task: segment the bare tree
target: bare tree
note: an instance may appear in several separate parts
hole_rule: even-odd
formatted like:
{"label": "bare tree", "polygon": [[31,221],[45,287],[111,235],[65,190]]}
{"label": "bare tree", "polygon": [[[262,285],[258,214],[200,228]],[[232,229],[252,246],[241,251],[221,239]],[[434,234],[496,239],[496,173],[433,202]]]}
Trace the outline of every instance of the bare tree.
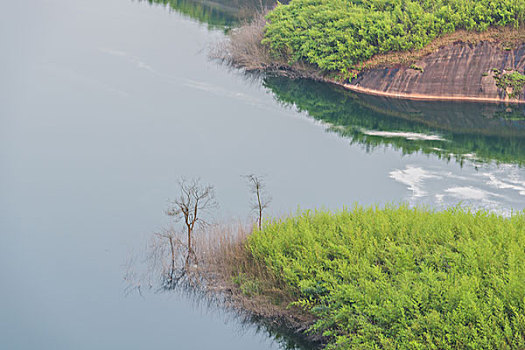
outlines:
{"label": "bare tree", "polygon": [[249,184],[251,192],[255,194],[256,198],[252,205],[252,210],[256,211],[258,215],[257,221],[259,230],[262,228],[263,212],[269,205],[271,201],[271,197],[266,193],[266,185],[263,177],[252,174],[245,176]]}
{"label": "bare tree", "polygon": [[[184,179],[179,179],[180,192],[179,197],[172,201],[170,208],[167,211],[167,215],[174,217],[177,220],[182,220],[186,230],[187,238],[187,254],[186,265],[188,265],[193,257],[196,261],[196,256],[193,245],[192,238],[196,225],[207,223],[200,217],[202,211],[207,211],[217,207],[217,203],[215,200],[215,194],[213,186],[209,185],[202,185],[199,179],[194,179],[189,181]],[[174,240],[169,240],[172,245]]]}

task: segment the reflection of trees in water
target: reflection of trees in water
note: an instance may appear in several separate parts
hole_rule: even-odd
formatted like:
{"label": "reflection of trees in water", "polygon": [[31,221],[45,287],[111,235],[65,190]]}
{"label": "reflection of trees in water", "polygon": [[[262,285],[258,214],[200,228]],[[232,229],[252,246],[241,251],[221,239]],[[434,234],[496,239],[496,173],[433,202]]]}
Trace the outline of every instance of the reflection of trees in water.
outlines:
{"label": "reflection of trees in water", "polygon": [[[157,277],[160,283],[159,290],[173,290],[181,284],[187,287],[199,288],[206,274],[200,276],[198,267],[199,261],[195,242],[196,236],[207,224],[202,215],[217,207],[214,186],[201,184],[199,179],[187,180],[182,177],[179,181],[179,194],[171,202],[166,214],[175,220],[173,225],[163,231],[154,233],[148,245],[146,262],[148,267],[146,271],[150,287],[152,277]],[[131,290],[135,288],[140,292],[142,284],[140,280],[136,281],[135,275],[127,274]],[[174,225],[180,223],[179,227]]]}
{"label": "reflection of trees in water", "polygon": [[217,287],[211,279],[210,272],[215,272],[213,267],[207,266],[215,262],[206,254],[215,242],[205,235],[216,230],[223,231],[224,226],[208,227],[207,231],[199,230],[199,238],[196,243],[198,258],[198,264],[187,266],[188,251],[185,244],[174,244],[176,253],[174,262],[170,242],[166,237],[172,237],[176,240],[180,240],[183,235],[176,234],[177,229],[172,227],[152,235],[144,251],[131,257],[125,267],[124,279],[126,283],[125,291],[128,295],[136,292],[145,297],[147,292],[162,293],[166,292],[177,293],[191,303],[195,308],[221,314],[228,321],[238,324],[240,333],[245,333],[253,332],[267,336],[280,345],[280,349],[295,350],[314,350],[322,348],[319,344],[312,343],[305,339],[304,334],[295,331],[288,328],[277,319],[267,319],[255,316],[251,313],[239,308],[239,306],[230,300],[228,291]]}
{"label": "reflection of trees in water", "polygon": [[525,106],[472,103],[412,101],[357,94],[332,85],[305,80],[293,80],[276,77],[266,77],[263,84],[274,93],[278,101],[288,105],[295,105],[299,110],[308,112],[311,117],[329,124],[328,129],[350,139],[352,143],[357,143],[365,146],[370,151],[380,146],[390,146],[407,154],[418,152],[433,154],[448,160],[453,158],[460,162],[469,159],[485,162],[490,161],[525,164]]}
{"label": "reflection of trees in water", "polygon": [[157,4],[167,6],[171,9],[183,14],[200,22],[208,24],[213,28],[221,28],[230,27],[252,17],[255,12],[264,9],[273,7],[277,2],[274,0],[141,0],[147,1],[151,4]]}
{"label": "reflection of trees in water", "polygon": [[[124,280],[127,284],[125,291],[128,295],[136,291],[143,296],[146,289],[156,292],[178,292],[191,300],[199,306],[204,306],[209,309],[219,309],[231,316],[249,331],[255,326],[258,333],[263,332],[275,340],[284,349],[318,349],[318,345],[306,339],[302,327],[298,332],[286,327],[287,321],[274,311],[289,306],[289,300],[284,300],[279,307],[268,308],[269,301],[264,302],[252,301],[252,294],[246,294],[241,286],[234,281],[234,277],[239,276],[239,269],[253,265],[248,262],[251,256],[246,249],[246,239],[254,226],[253,222],[246,224],[240,223],[212,225],[205,221],[206,213],[217,206],[213,185],[202,185],[198,179],[190,180],[180,179],[179,184],[179,194],[170,204],[166,214],[175,219],[171,226],[152,235],[144,252],[137,256],[132,256],[125,268]],[[254,175],[248,175],[249,186],[256,199],[257,219],[260,226],[263,209],[267,207],[268,199],[264,194],[264,184],[261,177]],[[256,315],[272,315],[269,319]],[[246,301],[251,307],[244,307]],[[259,269],[258,265],[252,269]]]}
{"label": "reflection of trees in water", "polygon": [[[505,105],[474,103],[436,102],[411,101],[356,94],[331,85],[304,80],[291,80],[283,78],[269,77],[264,80],[265,86],[272,90],[278,100],[286,104],[293,104],[316,119],[331,124],[329,129],[351,139],[353,143],[364,145],[368,150],[387,145],[400,150],[406,154],[421,152],[425,154],[434,154],[445,159],[455,159],[461,163],[467,159],[486,162],[491,161],[521,164],[525,164],[525,107],[521,105]],[[239,23],[244,19],[251,17],[255,11],[274,6],[276,0],[142,0],[154,4],[160,4],[214,27],[226,28]],[[437,134],[446,140],[411,137],[401,134],[396,135],[391,132],[430,134]],[[367,132],[371,131],[386,131],[390,134]]]}
{"label": "reflection of trees in water", "polygon": [[131,255],[125,265],[124,277],[125,285],[125,294],[131,294],[136,292],[142,295],[146,291],[162,292],[176,290],[177,288],[191,290],[194,286],[197,291],[201,283],[198,275],[194,273],[192,265],[187,262],[192,259],[190,253],[187,248],[187,244],[183,239],[184,235],[181,231],[172,226],[151,235],[145,249],[138,254]]}

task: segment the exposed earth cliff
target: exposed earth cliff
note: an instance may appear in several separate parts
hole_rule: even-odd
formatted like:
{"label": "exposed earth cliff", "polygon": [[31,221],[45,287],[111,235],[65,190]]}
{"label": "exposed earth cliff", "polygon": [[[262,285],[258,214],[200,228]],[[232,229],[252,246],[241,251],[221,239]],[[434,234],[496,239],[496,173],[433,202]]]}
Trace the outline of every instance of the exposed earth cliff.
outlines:
{"label": "exposed earth cliff", "polygon": [[383,68],[375,68],[363,71],[345,87],[352,90],[378,95],[418,99],[485,101],[509,101],[525,103],[525,94],[518,80],[516,86],[511,83],[505,83],[504,78],[513,74],[519,79],[525,68],[525,43],[513,49],[503,49],[499,43],[485,41],[477,44],[472,44],[460,42],[439,49],[409,66],[399,66]]}

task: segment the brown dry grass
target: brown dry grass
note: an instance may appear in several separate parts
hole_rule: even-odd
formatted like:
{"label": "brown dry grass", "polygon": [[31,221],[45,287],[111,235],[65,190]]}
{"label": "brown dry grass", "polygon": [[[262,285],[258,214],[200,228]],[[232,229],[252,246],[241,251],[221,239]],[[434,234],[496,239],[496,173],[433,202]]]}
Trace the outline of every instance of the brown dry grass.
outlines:
{"label": "brown dry grass", "polygon": [[[207,228],[206,234],[201,236],[196,242],[196,248],[199,259],[199,265],[197,272],[204,285],[206,293],[223,295],[226,306],[285,327],[298,333],[305,331],[315,320],[313,316],[297,307],[289,307],[293,300],[293,291],[288,290],[284,284],[271,274],[263,263],[254,259],[246,244],[246,239],[251,232],[253,225],[240,223],[234,224],[222,224]],[[308,340],[319,341],[320,337],[312,336]]]}
{"label": "brown dry grass", "polygon": [[293,78],[306,77],[318,80],[323,80],[323,74],[313,66],[303,62],[299,62],[291,64],[285,60],[273,56],[270,51],[269,47],[261,43],[264,37],[264,30],[266,23],[265,12],[258,12],[251,20],[246,22],[239,27],[232,30],[226,39],[218,43],[210,52],[209,57],[222,62],[235,68],[241,68],[248,72],[263,72],[272,73]]}
{"label": "brown dry grass", "polygon": [[241,67],[249,71],[265,70],[276,64],[271,56],[268,48],[261,44],[264,34],[264,28],[266,21],[263,13],[259,13],[254,17],[252,21],[245,23],[238,28],[233,29],[225,40],[217,44],[210,54],[211,58],[220,60],[235,67]]}
{"label": "brown dry grass", "polygon": [[[136,291],[142,296],[142,290],[152,289],[158,291],[175,291],[191,297],[200,305],[234,311],[232,315],[244,324],[256,323],[268,331],[284,337],[293,344],[306,344],[310,348],[321,346],[325,339],[318,335],[305,333],[315,321],[314,316],[298,307],[292,306],[294,292],[288,289],[285,284],[270,272],[264,263],[254,259],[247,245],[247,239],[255,226],[253,222],[248,224],[241,222],[231,221],[227,224],[206,225],[196,230],[193,239],[193,250],[196,256],[187,264],[188,251],[184,233],[170,227],[152,235],[144,255],[133,256],[127,261],[124,279],[127,284],[125,291],[129,294]],[[146,264],[141,268],[142,263],[136,263],[140,260]],[[173,241],[175,249],[171,249]]]}
{"label": "brown dry grass", "polygon": [[517,29],[510,27],[492,27],[485,31],[481,32],[463,30],[459,30],[453,33],[447,34],[437,38],[422,49],[402,52],[391,52],[383,54],[377,54],[370,59],[362,63],[363,68],[390,67],[401,65],[405,66],[416,62],[439,49],[453,44],[459,42],[474,44],[484,41],[500,43],[502,50],[509,50],[517,47],[518,44],[525,43],[525,26]]}

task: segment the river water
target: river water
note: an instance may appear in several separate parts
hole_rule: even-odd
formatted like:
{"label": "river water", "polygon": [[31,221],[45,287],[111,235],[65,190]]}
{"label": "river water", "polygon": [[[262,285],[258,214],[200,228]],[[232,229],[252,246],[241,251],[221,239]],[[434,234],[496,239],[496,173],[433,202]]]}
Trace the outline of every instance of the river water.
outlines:
{"label": "river water", "polygon": [[190,1],[171,1],[172,7],[127,0],[34,0],[0,2],[0,11],[0,348],[6,349],[283,349],[278,339],[253,325],[244,325],[226,312],[197,305],[191,298],[169,293],[126,294],[123,278],[129,256],[142,249],[150,234],[169,223],[164,214],[168,199],[176,194],[178,177],[199,177],[215,186],[220,207],[214,219],[248,218],[250,196],[241,175],[252,173],[263,175],[273,199],[269,213],[276,216],[294,212],[298,208],[340,208],[344,205],[401,202],[439,207],[461,204],[506,214],[525,208],[525,128],[524,107],[395,101],[356,95],[325,84],[268,77],[250,77],[210,61],[206,56],[210,45],[224,37],[225,26],[231,25],[233,9]]}

